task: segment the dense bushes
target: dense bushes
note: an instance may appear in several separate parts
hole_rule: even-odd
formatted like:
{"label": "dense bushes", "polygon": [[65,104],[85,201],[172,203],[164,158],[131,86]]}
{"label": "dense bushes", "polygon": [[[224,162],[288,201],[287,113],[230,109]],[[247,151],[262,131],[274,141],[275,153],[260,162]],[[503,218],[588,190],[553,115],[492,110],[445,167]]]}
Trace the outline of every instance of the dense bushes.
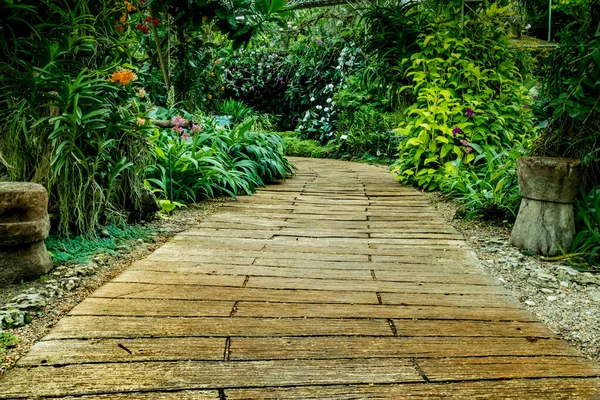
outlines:
{"label": "dense bushes", "polygon": [[115,37],[112,12],[96,4],[88,6],[87,2],[47,0],[16,5],[3,3],[4,21],[0,73],[3,77],[0,95],[0,175],[6,179],[40,182],[48,188],[51,201],[50,211],[56,218],[59,232],[93,232],[101,225],[123,219],[123,210],[139,206],[147,148],[143,128],[137,124],[137,118],[144,115],[143,101],[135,84],[136,75],[131,72],[118,72],[117,64],[125,63],[124,54],[108,49],[130,46],[127,38]]}
{"label": "dense bushes", "polygon": [[213,197],[219,194],[225,194],[235,197],[238,193],[251,194],[256,188],[274,180],[283,178],[292,172],[292,167],[285,157],[285,146],[283,140],[276,135],[249,131],[252,120],[233,129],[218,127],[213,120],[205,118],[186,128],[185,121],[180,115],[173,118],[175,126],[172,130],[157,130],[151,141],[155,161],[149,165],[147,184],[156,193],[164,199],[181,202],[194,202],[202,198]]}
{"label": "dense bushes", "polygon": [[[182,2],[167,0],[110,2],[106,0],[91,2],[79,0],[1,2],[0,84],[0,179],[38,182],[46,186],[50,195],[50,211],[58,233],[91,235],[102,226],[126,221],[131,216],[140,215],[146,172],[157,185],[153,188],[167,191],[157,182],[165,182],[166,158],[160,155],[168,155],[178,179],[173,186],[181,198],[190,201],[202,196],[224,193],[251,192],[265,181],[283,176],[291,170],[283,155],[282,142],[274,136],[251,133],[241,128],[215,130],[209,134],[193,135],[191,144],[170,132],[155,133],[147,114],[157,103],[171,108],[180,101],[191,111],[217,109],[217,94],[224,91],[220,63],[211,40],[229,38],[235,46],[248,40],[256,29],[284,5],[278,0],[256,4],[242,0],[230,2],[247,14],[243,20],[234,18],[236,10],[220,1]],[[252,126],[267,125],[270,120],[255,116]]]}
{"label": "dense bushes", "polygon": [[413,81],[404,89],[413,91],[417,101],[406,109],[405,122],[398,132],[407,139],[401,142],[400,157],[395,169],[401,181],[428,189],[438,189],[448,175],[456,174],[456,160],[460,160],[464,168],[471,164],[473,169],[486,168],[483,158],[476,156],[484,153],[484,148],[496,151],[501,151],[522,145],[533,138],[534,130],[533,115],[530,108],[531,101],[508,47],[508,39],[501,31],[480,21],[474,22],[466,21],[468,28],[463,34],[457,21],[445,22],[437,19],[429,28],[430,33],[421,35],[418,41],[419,51],[402,62],[411,64],[406,71]]}

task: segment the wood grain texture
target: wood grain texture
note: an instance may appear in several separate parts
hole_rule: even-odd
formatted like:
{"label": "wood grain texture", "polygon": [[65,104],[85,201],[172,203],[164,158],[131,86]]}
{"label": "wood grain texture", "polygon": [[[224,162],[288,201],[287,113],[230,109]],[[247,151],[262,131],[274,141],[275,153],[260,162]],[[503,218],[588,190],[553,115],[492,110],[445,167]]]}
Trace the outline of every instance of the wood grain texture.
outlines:
{"label": "wood grain texture", "polygon": [[178,318],[139,317],[135,318],[111,316],[69,316],[59,321],[44,340],[59,339],[128,338],[159,337],[188,337],[203,336],[207,337],[248,336],[292,336],[351,335],[392,336],[391,331],[386,320],[318,319],[305,320],[277,318],[220,318],[216,317]]}
{"label": "wood grain texture", "polygon": [[308,303],[346,303],[379,304],[375,292],[339,291],[307,290],[265,289],[208,286],[186,285],[176,285],[144,284],[111,282],[95,291],[91,296],[106,298],[168,299],[183,300],[215,300],[293,302]]}
{"label": "wood grain texture", "polygon": [[98,394],[161,390],[208,389],[219,387],[254,387],[370,383],[422,382],[423,378],[418,373],[411,362],[394,359],[386,360],[374,359],[370,360],[314,360],[247,362],[216,362],[126,363],[70,365],[59,368],[48,367],[26,368],[16,368],[8,371],[3,378],[10,381],[10,385],[3,385],[0,389],[0,398],[24,398],[40,396],[56,396]]}
{"label": "wood grain texture", "polygon": [[437,384],[383,385],[317,386],[281,388],[241,389],[225,390],[227,400],[278,400],[282,399],[293,400],[352,400],[365,399],[380,400],[384,399],[415,400],[447,399],[466,400],[480,399],[481,400],[590,400],[600,398],[600,379],[549,379],[466,382]]}
{"label": "wood grain texture", "polygon": [[464,358],[418,359],[418,363],[426,376],[432,381],[476,380],[481,379],[536,378],[547,377],[600,377],[600,369],[587,359],[580,357],[507,357]]}
{"label": "wood grain texture", "polygon": [[578,356],[577,352],[560,340],[552,339],[533,342],[525,338],[502,338],[494,340],[487,338],[454,338],[450,337],[424,338],[391,337],[383,338],[357,337],[315,337],[311,338],[286,337],[282,338],[231,338],[231,360],[298,359],[363,358],[405,358],[418,357],[422,358],[439,357],[484,357],[508,355],[515,356]]}
{"label": "wood grain texture", "polygon": [[535,317],[528,312],[516,308],[456,307],[422,306],[346,304],[315,304],[240,302],[237,306],[236,316],[245,317],[277,317],[300,318],[373,318],[396,319],[443,320],[514,321],[536,321]]}
{"label": "wood grain texture", "polygon": [[204,361],[210,360],[214,361],[223,360],[226,343],[226,338],[146,338],[144,339],[101,339],[79,340],[60,340],[42,341],[35,344],[29,354],[19,360],[18,366],[51,366],[86,363],[109,363],[155,361],[183,361],[187,360]]}

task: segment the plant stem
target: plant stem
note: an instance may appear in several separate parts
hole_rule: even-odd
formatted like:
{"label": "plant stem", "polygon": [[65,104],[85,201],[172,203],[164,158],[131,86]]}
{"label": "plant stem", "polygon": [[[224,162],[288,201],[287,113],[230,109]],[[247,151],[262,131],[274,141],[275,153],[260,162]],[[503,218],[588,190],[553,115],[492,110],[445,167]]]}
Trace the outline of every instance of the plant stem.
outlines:
{"label": "plant stem", "polygon": [[[159,38],[156,26],[153,24],[151,24],[154,38],[156,45],[160,64],[163,75],[163,77],[166,87],[168,93],[170,86],[169,80],[169,76],[166,65]],[[150,15],[153,15],[152,7],[150,4],[149,9]]]}

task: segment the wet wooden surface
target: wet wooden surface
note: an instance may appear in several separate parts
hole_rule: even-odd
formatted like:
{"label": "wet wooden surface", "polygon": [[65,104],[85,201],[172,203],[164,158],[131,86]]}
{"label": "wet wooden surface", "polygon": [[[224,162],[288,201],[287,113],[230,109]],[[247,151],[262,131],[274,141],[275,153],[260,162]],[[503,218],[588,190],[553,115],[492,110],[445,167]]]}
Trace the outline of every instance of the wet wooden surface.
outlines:
{"label": "wet wooden surface", "polygon": [[140,400],[351,399],[600,399],[600,370],[519,306],[515,299],[478,269],[475,256],[457,232],[443,221],[420,192],[398,185],[384,168],[336,161],[293,159],[299,169],[295,177],[228,204],[193,229],[179,234],[145,260],[140,260],[74,308],[15,367],[0,378],[0,398],[136,399]]}

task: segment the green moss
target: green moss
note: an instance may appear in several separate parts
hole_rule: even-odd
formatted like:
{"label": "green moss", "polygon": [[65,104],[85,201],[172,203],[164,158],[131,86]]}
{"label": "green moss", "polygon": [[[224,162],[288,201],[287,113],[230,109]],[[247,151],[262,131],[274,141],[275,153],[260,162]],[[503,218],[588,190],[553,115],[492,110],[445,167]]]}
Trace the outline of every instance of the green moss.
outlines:
{"label": "green moss", "polygon": [[157,232],[154,229],[140,226],[127,226],[123,228],[115,226],[110,226],[106,228],[108,236],[103,238],[82,236],[68,237],[52,235],[46,240],[46,244],[54,262],[58,264],[79,263],[86,263],[90,261],[93,256],[102,253],[107,253],[113,255],[117,254],[117,247],[125,245],[139,239],[147,240]]}

